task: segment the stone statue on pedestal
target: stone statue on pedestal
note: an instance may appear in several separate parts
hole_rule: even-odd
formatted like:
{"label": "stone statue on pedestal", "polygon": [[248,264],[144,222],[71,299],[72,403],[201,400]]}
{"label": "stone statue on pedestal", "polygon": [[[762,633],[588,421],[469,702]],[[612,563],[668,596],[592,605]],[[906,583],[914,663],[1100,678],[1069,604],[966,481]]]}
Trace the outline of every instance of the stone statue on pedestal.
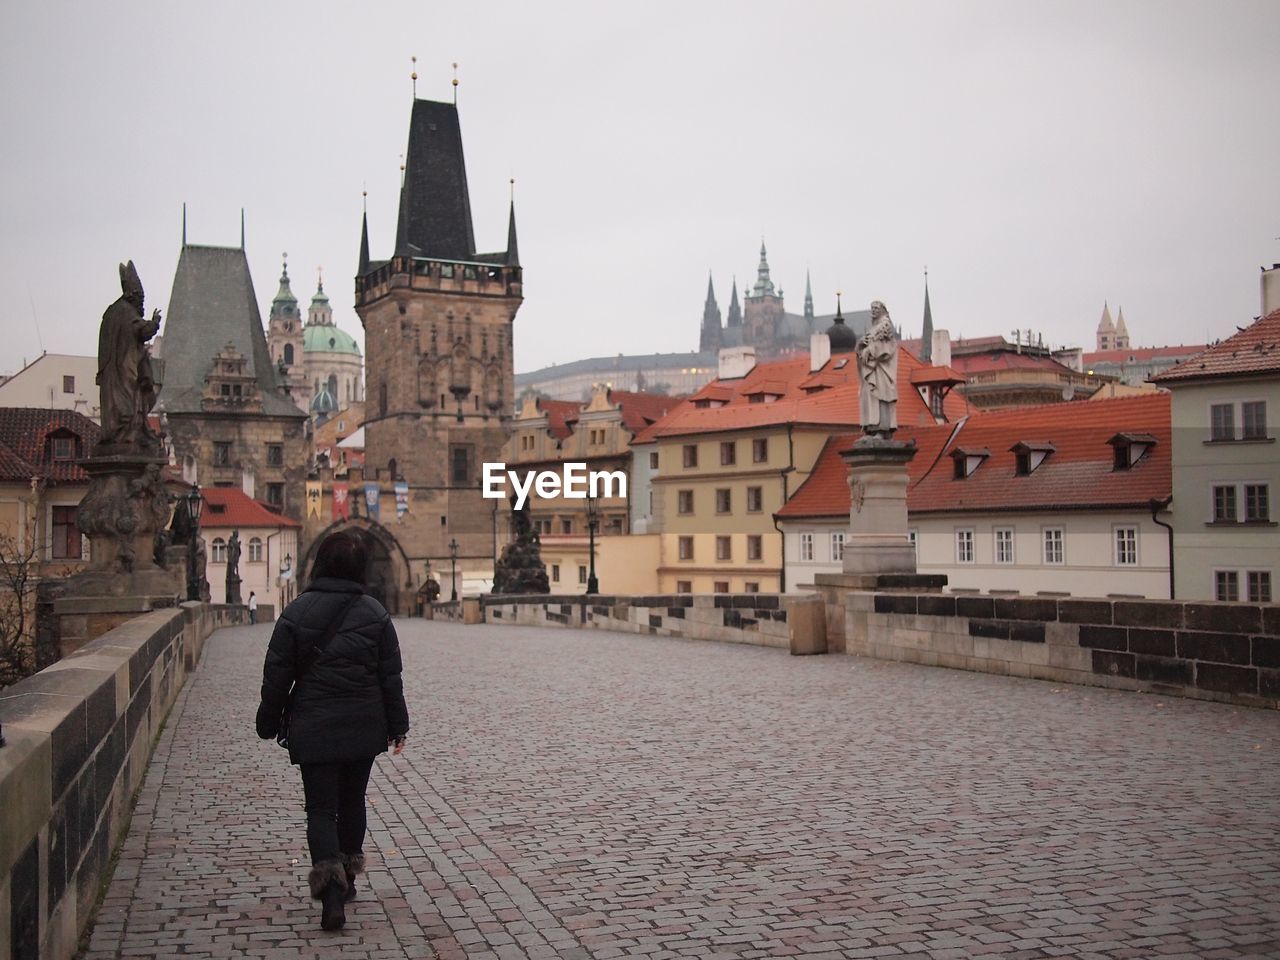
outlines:
{"label": "stone statue on pedestal", "polygon": [[865,435],[891,439],[896,428],[897,378],[898,343],[895,330],[885,305],[878,300],[870,304],[871,322],[868,331],[857,343],[857,359],[860,384],[860,419]]}
{"label": "stone statue on pedestal", "polygon": [[147,343],[160,326],[160,311],[154,311],[149,322],[143,315],[144,291],[132,261],[119,267],[122,295],[104,311],[99,338],[98,363],[102,434],[89,459],[81,463],[90,478],[89,487],[77,510],[77,527],[91,540],[89,569],[73,578],[73,591],[84,596],[154,596],[176,594],[173,575],[156,564],[156,534],[164,530],[170,511],[162,473],[165,462],[160,441],[147,422],[160,385],[155,380]]}
{"label": "stone statue on pedestal", "polygon": [[516,509],[514,496],[512,502],[512,517],[514,540],[505,546],[495,568],[494,584],[491,592],[497,594],[544,594],[549,592],[549,582],[545,566],[540,555],[540,540],[530,521],[527,510]]}
{"label": "stone statue on pedestal", "polygon": [[241,545],[238,530],[233,530],[228,540],[227,549],[226,582],[226,604],[241,604],[240,589],[241,579],[239,575],[238,565],[241,554]]}

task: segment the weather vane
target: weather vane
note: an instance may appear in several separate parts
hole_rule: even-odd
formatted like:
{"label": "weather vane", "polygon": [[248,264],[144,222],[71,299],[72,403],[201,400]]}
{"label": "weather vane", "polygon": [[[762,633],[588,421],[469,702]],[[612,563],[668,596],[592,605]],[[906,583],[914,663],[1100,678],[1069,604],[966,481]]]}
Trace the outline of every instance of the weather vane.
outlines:
{"label": "weather vane", "polygon": [[456,106],[457,101],[457,91],[459,80],[458,82],[457,74],[458,62],[452,62],[453,74],[452,84],[453,88],[453,101]]}

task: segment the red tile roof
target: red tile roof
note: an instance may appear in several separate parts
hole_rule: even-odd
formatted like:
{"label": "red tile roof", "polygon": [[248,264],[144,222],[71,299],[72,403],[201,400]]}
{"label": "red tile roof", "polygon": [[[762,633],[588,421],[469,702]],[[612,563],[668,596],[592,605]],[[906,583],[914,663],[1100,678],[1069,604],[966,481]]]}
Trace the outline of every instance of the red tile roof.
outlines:
{"label": "red tile roof", "polygon": [[[983,512],[1144,507],[1151,499],[1166,500],[1172,492],[1170,408],[1169,394],[1156,394],[1076,404],[1054,404],[985,413],[965,420],[954,432],[951,424],[900,431],[894,438],[916,438],[920,450],[909,465],[908,510],[915,513]],[[839,435],[829,441],[810,476],[778,514],[785,518],[848,516],[850,504],[846,467],[839,455],[854,435]],[[1114,451],[1109,442],[1118,434],[1148,434],[1157,441],[1144,458],[1128,470],[1114,470]],[[1041,446],[1051,442],[1054,449],[1029,476],[1017,476],[1014,446],[1021,442]],[[975,451],[984,448],[993,452],[968,478],[955,480],[949,454],[958,450]]]}
{"label": "red tile roof", "polygon": [[[650,442],[661,437],[741,430],[789,423],[849,428],[859,425],[859,384],[856,362],[852,355],[837,354],[819,371],[810,373],[808,354],[791,359],[758,364],[742,378],[716,381],[685,401],[635,438],[634,442]],[[935,423],[925,401],[911,383],[912,375],[924,365],[909,351],[900,348],[898,362],[898,421],[901,426]],[[947,419],[956,420],[966,415],[965,399],[952,392],[943,403]],[[709,387],[720,397],[728,390],[728,400],[720,407],[697,408],[695,401],[709,397]],[[750,402],[751,395],[777,396],[770,402]],[[825,389],[812,389],[825,384]]]}
{"label": "red tile roof", "polygon": [[[79,413],[71,410],[12,407],[0,408],[0,445],[7,447],[11,455],[3,457],[3,478],[8,480],[21,479],[30,480],[34,473],[50,483],[84,483],[88,481],[88,474],[76,462],[88,457],[101,436],[98,424]],[[53,460],[47,441],[50,434],[60,430],[68,431],[79,439],[79,448],[75,460]],[[9,471],[18,471],[19,475],[11,475]]]}
{"label": "red tile roof", "polygon": [[966,380],[965,376],[950,366],[924,366],[914,371],[910,379],[911,384],[918,386],[925,386],[933,384],[963,384]]}
{"label": "red tile roof", "polygon": [[1231,337],[1206,349],[1201,353],[1153,378],[1152,382],[1164,384],[1202,378],[1242,376],[1280,372],[1280,309],[1260,319]]}
{"label": "red tile roof", "polygon": [[300,528],[301,524],[297,521],[279,514],[260,502],[250,497],[237,487],[201,487],[201,494],[205,502],[200,522],[202,528],[228,529],[233,528]]}
{"label": "red tile roof", "polygon": [[1190,357],[1206,349],[1206,344],[1115,349],[1085,353],[1082,358],[1086,369],[1096,363],[1116,363],[1143,362],[1156,359],[1169,359]]}
{"label": "red tile roof", "polygon": [[1052,357],[1007,351],[998,352],[984,352],[952,356],[952,366],[967,377],[977,373],[999,370],[1047,370],[1055,372],[1075,372]]}
{"label": "red tile roof", "polygon": [[616,390],[609,390],[608,397],[610,402],[619,405],[621,412],[621,421],[624,427],[634,435],[659,419],[686,398],[682,396],[676,396]]}
{"label": "red tile roof", "polygon": [[572,434],[572,424],[577,421],[583,405],[575,401],[567,401],[538,398],[537,403],[537,408],[546,414],[548,419],[548,430],[555,439],[564,440]]}

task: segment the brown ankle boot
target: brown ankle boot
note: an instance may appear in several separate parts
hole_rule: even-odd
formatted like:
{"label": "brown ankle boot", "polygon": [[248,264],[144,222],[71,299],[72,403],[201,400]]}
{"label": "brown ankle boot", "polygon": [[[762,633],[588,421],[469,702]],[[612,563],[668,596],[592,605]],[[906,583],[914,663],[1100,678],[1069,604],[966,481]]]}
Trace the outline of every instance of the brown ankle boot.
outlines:
{"label": "brown ankle boot", "polygon": [[340,860],[328,860],[314,865],[309,874],[309,885],[312,898],[322,901],[322,910],[321,925],[322,929],[329,931],[342,929],[345,923],[344,898],[348,887],[345,870]]}

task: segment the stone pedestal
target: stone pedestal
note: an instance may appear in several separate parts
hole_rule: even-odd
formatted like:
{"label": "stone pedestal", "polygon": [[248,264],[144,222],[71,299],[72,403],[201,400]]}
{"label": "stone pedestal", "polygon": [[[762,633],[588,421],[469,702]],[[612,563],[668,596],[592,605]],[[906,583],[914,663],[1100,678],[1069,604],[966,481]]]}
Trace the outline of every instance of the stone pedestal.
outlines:
{"label": "stone pedestal", "polygon": [[53,619],[59,656],[65,657],[91,641],[130,620],[157,609],[168,609],[177,605],[179,599],[171,594],[161,596],[66,596],[53,601]]}
{"label": "stone pedestal", "polygon": [[912,574],[916,572],[915,550],[907,538],[907,510],[906,505],[907,465],[916,453],[915,444],[864,436],[841,455],[848,467],[851,496],[850,523],[843,550],[843,573],[851,575]]}
{"label": "stone pedestal", "polygon": [[136,597],[175,596],[181,592],[184,572],[158,566],[154,559],[156,534],[165,527],[170,513],[162,473],[166,460],[157,455],[105,448],[80,464],[91,477],[88,490],[77,511],[77,524],[90,541],[90,561],[87,569],[68,580],[68,597]]}

